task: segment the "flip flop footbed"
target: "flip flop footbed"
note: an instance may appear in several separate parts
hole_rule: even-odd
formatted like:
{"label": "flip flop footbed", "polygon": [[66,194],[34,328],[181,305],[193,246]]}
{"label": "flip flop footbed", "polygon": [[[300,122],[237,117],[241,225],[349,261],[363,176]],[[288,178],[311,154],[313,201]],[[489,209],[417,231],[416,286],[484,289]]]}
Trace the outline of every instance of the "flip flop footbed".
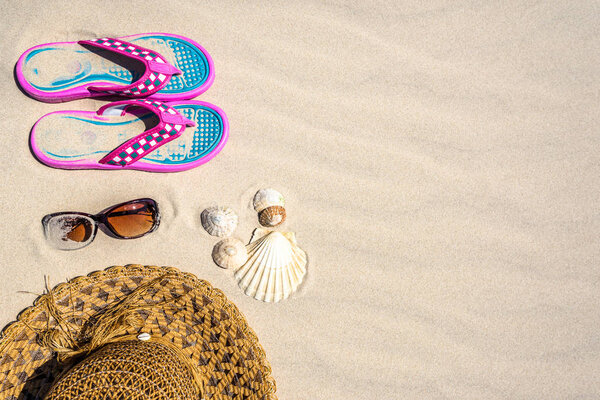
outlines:
{"label": "flip flop footbed", "polygon": [[[40,119],[32,129],[31,138],[32,151],[41,162],[53,167],[71,169],[123,169],[123,167],[97,163],[100,159],[124,142],[140,134],[156,124],[157,118],[152,114],[116,116],[99,116],[92,112],[70,111],[61,111],[48,114]],[[196,123],[196,127],[188,127],[181,136],[162,146],[126,168],[150,171],[169,172],[189,169],[208,161],[218,153],[225,144],[228,134],[227,120],[221,109],[203,102],[194,102],[189,104],[170,105],[183,115]]]}
{"label": "flip flop footbed", "polygon": [[[49,101],[62,101],[91,96],[85,88],[94,84],[128,85],[137,80],[143,71],[141,65],[117,56],[123,65],[114,62],[102,55],[102,51],[92,48],[87,48],[75,42],[47,44],[35,47],[25,52],[17,63],[17,77],[22,87],[34,97]],[[158,33],[127,36],[121,39],[158,52],[172,65],[180,69],[184,74],[172,76],[167,85],[151,97],[155,99],[174,100],[194,97],[207,89],[214,78],[210,56],[202,47],[190,39],[175,35]]]}

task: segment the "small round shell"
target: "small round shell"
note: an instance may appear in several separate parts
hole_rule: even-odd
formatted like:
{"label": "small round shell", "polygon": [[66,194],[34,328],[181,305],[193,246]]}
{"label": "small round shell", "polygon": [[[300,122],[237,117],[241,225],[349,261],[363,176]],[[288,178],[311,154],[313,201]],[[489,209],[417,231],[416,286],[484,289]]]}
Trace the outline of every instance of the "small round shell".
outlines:
{"label": "small round shell", "polygon": [[219,237],[225,237],[230,236],[237,227],[238,217],[232,209],[223,207],[213,206],[215,207],[210,207],[204,210],[201,215],[201,223],[205,230],[211,235]]}
{"label": "small round shell", "polygon": [[279,225],[285,221],[286,217],[286,212],[284,207],[280,206],[270,206],[261,211],[258,216],[259,222],[262,226],[269,227],[274,227]]}
{"label": "small round shell", "polygon": [[140,333],[137,337],[137,339],[142,341],[146,341],[150,340],[151,337],[149,333],[143,332],[144,333]]}
{"label": "small round shell", "polygon": [[248,258],[246,247],[241,241],[235,238],[226,238],[217,243],[214,247],[212,253],[212,257],[215,263],[220,267],[225,269],[232,268],[237,268],[245,264]]}
{"label": "small round shell", "polygon": [[285,201],[281,193],[273,189],[267,189],[260,189],[255,195],[253,199],[253,203],[254,209],[258,212],[260,212],[268,207],[275,206],[279,206],[283,207],[285,205]]}

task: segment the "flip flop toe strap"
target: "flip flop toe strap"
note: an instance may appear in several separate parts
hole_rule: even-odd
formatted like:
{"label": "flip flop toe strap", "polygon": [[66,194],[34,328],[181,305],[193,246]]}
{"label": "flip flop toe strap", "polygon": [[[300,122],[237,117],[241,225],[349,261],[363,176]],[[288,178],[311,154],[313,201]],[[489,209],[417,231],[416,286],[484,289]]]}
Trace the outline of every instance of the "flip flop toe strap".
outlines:
{"label": "flip flop toe strap", "polygon": [[145,97],[157,92],[167,85],[172,75],[181,74],[183,72],[167,62],[164,56],[155,51],[121,40],[113,38],[99,38],[101,39],[85,40],[77,42],[79,43],[111,51],[136,60],[140,62],[145,66],[145,70],[141,77],[136,81],[129,85],[92,85],[87,88],[89,91],[111,95],[121,95],[129,97]]}
{"label": "flip flop toe strap", "polygon": [[98,115],[102,115],[113,114],[116,110],[123,116],[129,107],[136,106],[146,109],[157,115],[159,119],[158,125],[128,140],[116,148],[101,159],[98,163],[125,167],[134,163],[165,144],[179,137],[185,130],[187,126],[195,126],[196,123],[186,118],[173,108],[161,102],[146,100],[127,100],[110,103],[100,108],[97,112]]}

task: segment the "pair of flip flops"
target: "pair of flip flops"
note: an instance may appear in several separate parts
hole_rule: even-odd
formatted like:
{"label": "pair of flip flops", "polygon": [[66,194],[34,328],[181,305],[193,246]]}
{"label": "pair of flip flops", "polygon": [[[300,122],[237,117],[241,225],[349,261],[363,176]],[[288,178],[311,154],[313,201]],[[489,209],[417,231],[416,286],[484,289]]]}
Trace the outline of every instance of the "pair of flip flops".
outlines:
{"label": "pair of flip flops", "polygon": [[32,130],[30,140],[32,152],[43,163],[53,167],[67,169],[131,169],[158,172],[175,172],[197,167],[213,158],[224,146],[228,137],[228,121],[223,111],[217,106],[201,101],[190,100],[208,89],[214,80],[214,67],[209,54],[195,41],[178,35],[159,33],[148,33],[116,38],[105,38],[81,41],[43,44],[27,50],[19,59],[16,66],[17,79],[23,90],[36,99],[47,102],[60,102],[91,97],[124,97],[128,99],[106,104],[96,112],[80,111],[60,111],[47,114],[38,120]]}

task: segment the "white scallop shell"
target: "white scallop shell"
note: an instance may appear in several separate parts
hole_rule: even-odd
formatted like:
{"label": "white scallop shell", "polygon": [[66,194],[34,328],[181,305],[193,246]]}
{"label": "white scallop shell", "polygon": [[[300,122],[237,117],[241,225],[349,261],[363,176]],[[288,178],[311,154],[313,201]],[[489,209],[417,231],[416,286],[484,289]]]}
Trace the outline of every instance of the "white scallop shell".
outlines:
{"label": "white scallop shell", "polygon": [[253,199],[253,206],[256,212],[260,212],[266,208],[272,206],[284,206],[285,202],[284,198],[281,193],[273,189],[268,188],[259,190],[255,195]]}
{"label": "white scallop shell", "polygon": [[201,223],[205,230],[211,235],[219,237],[223,237],[230,236],[237,227],[238,217],[234,211],[230,208],[215,206],[204,209],[201,215]]}
{"label": "white scallop shell", "polygon": [[248,254],[248,261],[235,272],[235,277],[245,294],[259,300],[267,302],[277,302],[286,298],[298,288],[306,273],[307,258],[305,252],[296,245],[294,233],[289,232],[285,233],[258,228],[254,232],[250,244],[246,246]]}
{"label": "white scallop shell", "polygon": [[237,268],[243,265],[247,261],[248,257],[246,247],[239,239],[233,238],[227,238],[218,242],[214,247],[212,253],[212,257],[215,263],[220,267],[225,269],[232,268]]}

